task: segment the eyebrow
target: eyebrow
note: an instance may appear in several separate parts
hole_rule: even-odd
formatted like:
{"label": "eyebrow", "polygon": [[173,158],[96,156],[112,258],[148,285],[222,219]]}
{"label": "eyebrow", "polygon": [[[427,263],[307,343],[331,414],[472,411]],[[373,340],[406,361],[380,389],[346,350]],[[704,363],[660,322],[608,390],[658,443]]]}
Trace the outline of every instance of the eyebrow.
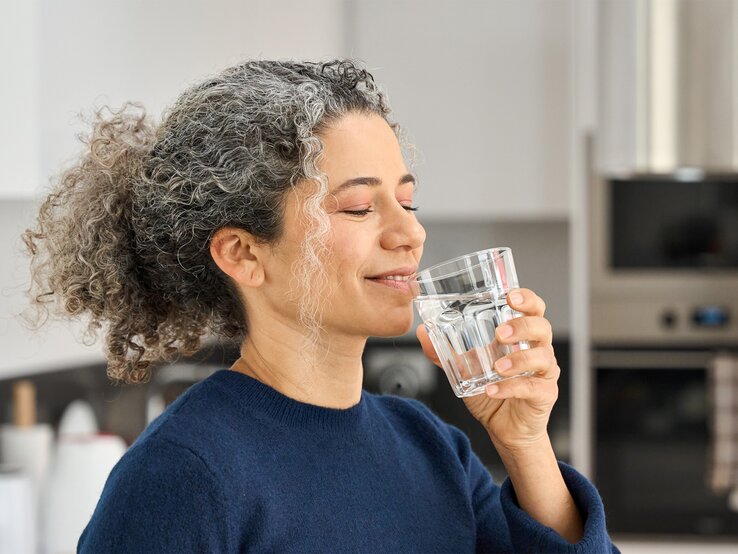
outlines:
{"label": "eyebrow", "polygon": [[[376,186],[380,186],[382,183],[381,179],[374,177],[358,177],[347,180],[334,190],[333,193],[337,193],[355,186],[359,186],[363,185],[375,187]],[[406,174],[399,179],[398,186],[407,183],[412,183],[416,186],[416,178],[411,174]]]}

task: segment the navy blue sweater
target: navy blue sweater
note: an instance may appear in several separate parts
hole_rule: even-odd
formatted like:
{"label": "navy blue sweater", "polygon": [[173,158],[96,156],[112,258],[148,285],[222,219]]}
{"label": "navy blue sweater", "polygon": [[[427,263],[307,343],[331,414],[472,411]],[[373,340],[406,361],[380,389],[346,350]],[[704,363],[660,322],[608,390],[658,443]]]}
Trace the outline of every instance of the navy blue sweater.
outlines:
{"label": "navy blue sweater", "polygon": [[299,402],[244,374],[222,369],[186,391],[141,434],[110,474],[97,507],[77,546],[80,552],[382,552],[618,552],[608,537],[602,503],[594,486],[570,466],[560,463],[561,471],[585,522],[585,536],[579,544],[571,545],[551,529],[538,523],[519,507],[510,481],[496,485],[460,430],[443,422],[421,402],[362,391],[360,403],[348,409],[332,409]]}

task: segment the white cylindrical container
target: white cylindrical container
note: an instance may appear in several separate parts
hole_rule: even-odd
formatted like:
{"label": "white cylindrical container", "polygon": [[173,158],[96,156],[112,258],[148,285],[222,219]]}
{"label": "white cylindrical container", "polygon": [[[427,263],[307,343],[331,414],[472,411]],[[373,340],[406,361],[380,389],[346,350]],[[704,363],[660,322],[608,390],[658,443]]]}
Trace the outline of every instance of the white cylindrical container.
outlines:
{"label": "white cylindrical container", "polygon": [[37,534],[32,479],[18,467],[1,465],[0,470],[0,554],[36,554],[37,544],[35,538]]}
{"label": "white cylindrical container", "polygon": [[46,554],[59,554],[74,553],[80,536],[92,516],[110,471],[128,448],[125,442],[120,436],[100,433],[94,411],[88,402],[76,400],[67,407],[60,421],[57,446],[49,481],[44,517],[45,529]]}
{"label": "white cylindrical container", "polygon": [[52,456],[54,435],[53,430],[49,424],[35,424],[27,427],[20,427],[13,425],[3,425],[0,431],[0,459],[2,463],[19,467],[31,478],[32,486],[36,503],[44,489]]}
{"label": "white cylindrical container", "polygon": [[59,554],[74,553],[80,536],[89,521],[96,506],[110,471],[126,451],[127,445],[121,437],[114,435],[97,434],[90,436],[77,436],[69,435],[60,437],[48,487],[45,540],[47,554]]}
{"label": "white cylindrical container", "polygon": [[16,467],[30,479],[31,497],[31,505],[34,523],[34,536],[40,536],[43,526],[41,504],[42,506],[53,450],[54,434],[51,425],[36,423],[36,392],[32,382],[26,380],[15,383],[13,390],[13,424],[0,426],[0,463]]}

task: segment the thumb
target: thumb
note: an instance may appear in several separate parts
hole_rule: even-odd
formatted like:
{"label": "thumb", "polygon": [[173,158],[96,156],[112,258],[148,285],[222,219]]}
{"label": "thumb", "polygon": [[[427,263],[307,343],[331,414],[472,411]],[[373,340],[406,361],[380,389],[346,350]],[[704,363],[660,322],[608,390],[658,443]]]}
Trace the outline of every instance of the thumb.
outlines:
{"label": "thumb", "polygon": [[439,367],[442,367],[438,356],[433,346],[427,331],[424,325],[420,324],[416,329],[416,335],[421,345],[423,352],[430,360],[432,362]]}

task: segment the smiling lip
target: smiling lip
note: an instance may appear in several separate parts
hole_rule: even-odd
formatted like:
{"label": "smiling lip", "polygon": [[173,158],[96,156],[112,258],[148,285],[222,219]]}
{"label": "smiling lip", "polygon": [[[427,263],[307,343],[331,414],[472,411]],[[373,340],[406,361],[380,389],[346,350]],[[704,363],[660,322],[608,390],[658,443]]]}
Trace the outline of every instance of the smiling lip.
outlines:
{"label": "smiling lip", "polygon": [[[393,289],[405,292],[411,292],[409,281],[418,269],[415,267],[408,266],[395,269],[373,277],[367,277],[367,280]],[[392,279],[389,277],[408,277],[404,280],[396,279]]]}

